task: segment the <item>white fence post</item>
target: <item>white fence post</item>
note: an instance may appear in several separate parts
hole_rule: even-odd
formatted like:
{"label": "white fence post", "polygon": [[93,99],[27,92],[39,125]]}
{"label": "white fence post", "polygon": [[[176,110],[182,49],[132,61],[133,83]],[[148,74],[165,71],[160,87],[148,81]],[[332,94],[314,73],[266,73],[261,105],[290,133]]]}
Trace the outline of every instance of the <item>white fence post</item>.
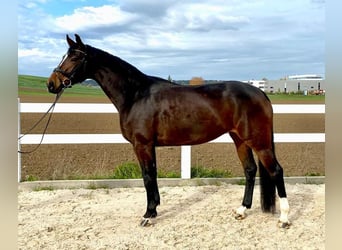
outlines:
{"label": "white fence post", "polygon": [[190,179],[191,177],[191,146],[187,146],[189,145],[185,146],[181,146],[181,178],[184,179]]}
{"label": "white fence post", "polygon": [[18,171],[17,169],[18,173],[17,172],[18,176],[18,183],[20,183],[21,179],[21,154],[19,153],[21,149],[20,143],[20,139],[19,138],[21,134],[21,121],[20,117],[21,111],[20,104],[21,106],[20,102],[20,98],[18,98],[18,141],[17,139],[18,147]]}

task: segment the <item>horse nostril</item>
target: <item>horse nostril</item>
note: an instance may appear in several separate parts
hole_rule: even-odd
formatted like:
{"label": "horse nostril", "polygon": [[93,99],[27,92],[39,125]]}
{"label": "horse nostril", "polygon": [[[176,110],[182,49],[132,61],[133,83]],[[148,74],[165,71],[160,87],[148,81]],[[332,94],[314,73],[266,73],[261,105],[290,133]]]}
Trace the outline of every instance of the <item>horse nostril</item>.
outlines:
{"label": "horse nostril", "polygon": [[47,86],[49,91],[53,91],[54,89],[54,84],[51,80],[50,82],[48,82]]}

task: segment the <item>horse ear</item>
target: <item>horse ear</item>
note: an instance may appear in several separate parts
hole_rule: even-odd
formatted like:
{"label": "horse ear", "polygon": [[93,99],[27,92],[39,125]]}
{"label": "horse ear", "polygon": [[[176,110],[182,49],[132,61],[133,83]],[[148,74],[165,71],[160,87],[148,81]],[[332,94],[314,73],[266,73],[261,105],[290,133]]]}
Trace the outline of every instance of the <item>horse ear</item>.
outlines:
{"label": "horse ear", "polygon": [[79,35],[77,34],[75,34],[75,36],[77,44],[83,48],[85,46],[82,41]]}
{"label": "horse ear", "polygon": [[74,46],[75,45],[77,44],[67,35],[66,34],[66,39],[69,46],[70,47]]}

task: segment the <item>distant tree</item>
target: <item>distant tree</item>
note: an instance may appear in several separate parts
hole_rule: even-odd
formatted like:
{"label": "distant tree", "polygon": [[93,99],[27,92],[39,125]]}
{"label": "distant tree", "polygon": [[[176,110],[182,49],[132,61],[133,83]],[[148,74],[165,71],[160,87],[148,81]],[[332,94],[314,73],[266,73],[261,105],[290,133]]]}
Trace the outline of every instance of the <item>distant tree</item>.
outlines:
{"label": "distant tree", "polygon": [[170,75],[168,77],[168,81],[173,82],[173,81]]}
{"label": "distant tree", "polygon": [[202,85],[204,83],[204,79],[201,77],[192,77],[192,78],[189,82],[190,85]]}

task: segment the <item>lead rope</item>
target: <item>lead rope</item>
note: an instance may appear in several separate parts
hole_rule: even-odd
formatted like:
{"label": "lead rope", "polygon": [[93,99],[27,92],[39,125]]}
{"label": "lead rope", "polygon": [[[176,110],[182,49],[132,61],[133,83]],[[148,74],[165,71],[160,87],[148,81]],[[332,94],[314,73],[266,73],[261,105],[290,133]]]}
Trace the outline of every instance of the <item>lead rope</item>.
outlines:
{"label": "lead rope", "polygon": [[18,139],[19,140],[21,139],[28,134],[49,114],[50,110],[51,111],[45,127],[40,141],[38,145],[33,149],[29,151],[24,151],[18,150],[18,153],[25,154],[33,153],[34,152],[40,147],[42,143],[47,129],[51,119],[55,106],[57,102],[62,94],[64,90],[64,87],[56,96],[55,100],[53,103],[43,116],[25,133],[21,135]]}

